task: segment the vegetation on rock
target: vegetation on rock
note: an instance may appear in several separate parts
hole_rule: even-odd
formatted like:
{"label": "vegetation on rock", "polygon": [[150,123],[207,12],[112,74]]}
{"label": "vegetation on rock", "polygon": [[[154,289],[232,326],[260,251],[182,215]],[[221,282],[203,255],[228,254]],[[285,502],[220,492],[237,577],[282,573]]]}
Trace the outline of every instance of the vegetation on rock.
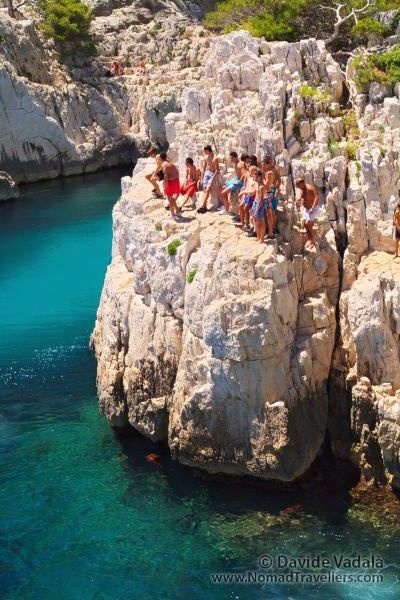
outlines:
{"label": "vegetation on rock", "polygon": [[309,37],[323,38],[330,44],[342,35],[348,43],[352,38],[364,41],[383,37],[393,32],[398,22],[395,17],[390,25],[384,25],[379,20],[378,13],[400,7],[400,0],[347,0],[340,4],[330,0],[322,5],[316,0],[295,0],[291,2],[287,0],[220,0],[213,11],[207,14],[204,20],[204,24],[211,29],[227,33],[233,30],[246,29],[253,35],[257,37],[264,37],[267,41],[278,40],[294,41],[305,37],[305,31]]}
{"label": "vegetation on rock", "polygon": [[368,56],[358,56],[354,58],[351,65],[354,72],[354,80],[359,91],[367,91],[370,84],[374,82],[381,83],[388,83],[393,86],[400,81],[400,46],[395,46],[390,50],[381,54],[372,54]]}
{"label": "vegetation on rock", "polygon": [[168,244],[167,248],[167,252],[169,256],[173,256],[176,255],[177,251],[177,250],[181,244],[181,242],[179,239],[175,239]]}

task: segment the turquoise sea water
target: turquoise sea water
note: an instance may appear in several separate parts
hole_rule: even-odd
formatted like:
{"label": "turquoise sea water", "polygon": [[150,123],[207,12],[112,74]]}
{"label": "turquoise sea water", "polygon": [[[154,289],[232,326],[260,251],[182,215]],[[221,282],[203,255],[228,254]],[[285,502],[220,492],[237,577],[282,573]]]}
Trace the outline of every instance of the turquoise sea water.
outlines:
{"label": "turquoise sea water", "polygon": [[[399,527],[388,518],[376,517],[373,510],[352,503],[345,492],[321,494],[314,488],[300,498],[286,492],[276,493],[238,482],[230,484],[204,481],[189,470],[172,463],[163,449],[160,469],[146,462],[145,455],[155,448],[133,431],[114,432],[98,413],[95,385],[95,363],[87,344],[93,324],[106,265],[110,258],[112,206],[119,194],[119,172],[109,173],[34,185],[26,189],[21,200],[0,206],[0,597],[5,599],[112,600],[170,599],[174,600],[311,598],[316,592],[322,599],[400,598],[397,575],[400,562]],[[319,553],[328,558],[332,553],[352,555],[380,555],[385,563],[383,583],[369,583],[302,585],[265,584],[249,585],[212,585],[209,574],[222,571],[239,573],[256,567],[259,555],[315,556]]]}

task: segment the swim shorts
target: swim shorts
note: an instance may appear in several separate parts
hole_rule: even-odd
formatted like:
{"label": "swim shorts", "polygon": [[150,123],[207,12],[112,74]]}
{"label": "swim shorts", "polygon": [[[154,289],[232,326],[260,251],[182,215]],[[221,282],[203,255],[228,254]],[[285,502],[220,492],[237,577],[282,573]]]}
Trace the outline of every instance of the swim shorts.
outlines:
{"label": "swim shorts", "polygon": [[244,183],[243,180],[238,178],[239,177],[234,177],[226,182],[225,187],[227,189],[231,191],[238,191],[242,189]]}
{"label": "swim shorts", "polygon": [[176,194],[180,194],[181,189],[179,179],[174,179],[172,180],[168,180],[165,186],[165,194],[170,197]]}

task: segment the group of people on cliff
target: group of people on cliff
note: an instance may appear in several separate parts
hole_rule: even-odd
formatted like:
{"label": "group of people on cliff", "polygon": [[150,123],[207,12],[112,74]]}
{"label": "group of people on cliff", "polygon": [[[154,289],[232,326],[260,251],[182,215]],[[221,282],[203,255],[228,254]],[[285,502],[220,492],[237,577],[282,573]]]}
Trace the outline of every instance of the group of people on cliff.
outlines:
{"label": "group of people on cliff", "polygon": [[[264,244],[265,238],[272,239],[277,233],[277,209],[281,200],[280,189],[282,181],[280,173],[272,158],[266,155],[259,163],[258,156],[243,154],[239,157],[237,151],[230,151],[229,161],[233,169],[232,176],[225,182],[222,176],[220,162],[210,145],[205,145],[204,156],[197,168],[192,157],[186,158],[185,165],[186,170],[183,184],[181,184],[178,167],[169,159],[166,152],[159,152],[153,147],[149,154],[155,161],[155,168],[145,176],[153,187],[153,195],[157,198],[167,197],[169,209],[173,218],[179,220],[185,207],[190,202],[192,210],[197,208],[197,213],[202,214],[208,211],[208,204],[211,194],[215,195],[219,201],[218,212],[231,215],[234,224],[259,242]],[[294,184],[299,191],[299,198],[302,208],[302,218],[307,235],[307,246],[315,247],[313,224],[319,210],[319,196],[315,187],[298,178]],[[200,207],[196,204],[198,192],[202,192]],[[178,206],[178,199],[181,195],[183,199]],[[160,190],[163,183],[164,193]]]}

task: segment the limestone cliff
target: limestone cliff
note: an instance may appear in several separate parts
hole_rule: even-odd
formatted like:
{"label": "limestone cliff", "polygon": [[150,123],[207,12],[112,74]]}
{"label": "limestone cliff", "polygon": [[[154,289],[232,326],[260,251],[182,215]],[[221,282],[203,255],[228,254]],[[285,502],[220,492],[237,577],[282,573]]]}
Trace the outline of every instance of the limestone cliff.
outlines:
{"label": "limestone cliff", "polygon": [[[9,18],[5,9],[0,10],[0,170],[8,173],[17,183],[96,170],[103,167],[132,163],[151,142],[166,144],[164,117],[169,112],[179,109],[178,99],[185,82],[195,81],[207,39],[197,35],[203,29],[195,24],[194,17],[199,11],[199,4],[158,0],[121,2],[96,0],[93,4],[96,17],[91,28],[97,51],[96,56],[60,56],[53,44],[42,39],[29,12],[18,20]],[[125,69],[125,75],[116,79],[106,76],[110,63],[116,57]],[[138,64],[146,64],[144,73],[137,71]]]}
{"label": "limestone cliff", "polygon": [[[321,42],[265,43],[240,32],[212,40],[201,81],[184,89],[180,100],[182,111],[169,114],[164,121],[171,154],[181,166],[186,155],[199,156],[204,143],[213,142],[222,156],[232,148],[258,154],[273,153],[284,177],[284,200],[278,211],[278,238],[261,247],[237,231],[227,217],[212,212],[201,216],[188,212],[184,223],[172,223],[159,201],[151,200],[142,176],[146,163],[140,160],[114,211],[113,260],[108,270],[92,339],[98,359],[98,385],[101,408],[113,425],[128,423],[153,440],[167,440],[174,459],[214,472],[253,475],[269,479],[292,480],[306,471],[318,453],[326,434],[337,457],[352,459],[369,481],[398,483],[400,435],[399,408],[399,307],[400,271],[387,251],[393,251],[391,216],[398,201],[400,102],[386,86],[359,95],[350,80],[352,111],[341,111],[345,101],[342,72]],[[293,178],[302,175],[320,190],[323,206],[316,222],[317,250],[306,251],[293,189]],[[355,139],[356,156],[348,149],[349,118]],[[304,93],[305,85],[319,90],[310,96]]]}

